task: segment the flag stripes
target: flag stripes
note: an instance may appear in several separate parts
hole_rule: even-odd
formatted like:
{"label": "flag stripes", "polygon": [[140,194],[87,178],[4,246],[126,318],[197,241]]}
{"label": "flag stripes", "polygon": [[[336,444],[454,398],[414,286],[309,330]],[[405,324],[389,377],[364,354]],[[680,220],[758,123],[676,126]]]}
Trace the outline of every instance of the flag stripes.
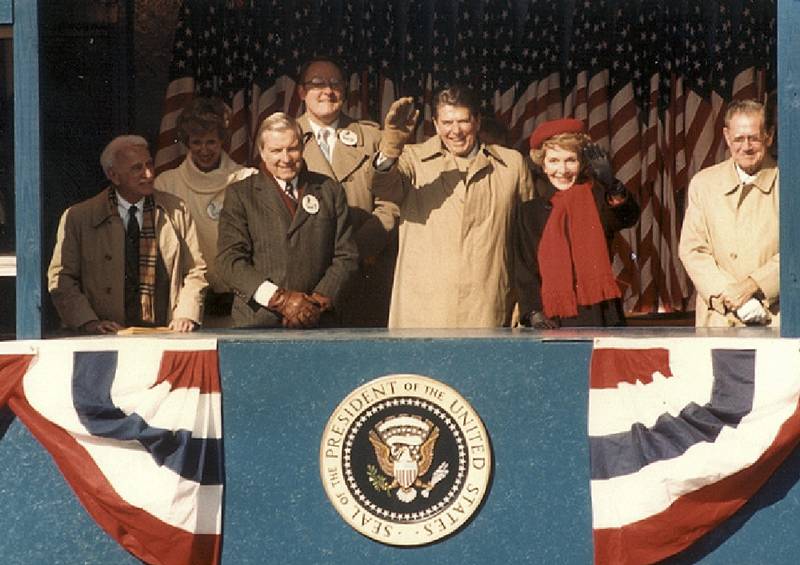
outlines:
{"label": "flag stripes", "polygon": [[775,84],[775,0],[676,1],[636,0],[624,4],[603,0],[577,0],[574,12],[557,0],[530,0],[524,4],[502,0],[471,0],[456,3],[419,0],[410,3],[325,0],[319,3],[288,5],[280,0],[196,3],[183,0],[180,8],[156,154],[157,171],[179,165],[186,150],[178,143],[175,124],[179,111],[195,95],[217,95],[232,108],[231,155],[240,162],[258,163],[255,134],[262,119],[276,110],[296,115],[303,111],[296,84],[299,66],[312,55],[336,55],[344,64],[349,90],[345,108],[353,117],[381,121],[396,96],[414,95],[422,114],[416,140],[432,135],[432,91],[454,79],[477,89],[486,114],[496,116],[510,131],[510,143],[525,152],[532,129],[545,120],[571,116],[585,120],[593,139],[609,149],[616,173],[642,204],[640,225],[617,234],[612,260],[627,310],[647,313],[681,311],[691,304],[691,286],[676,254],[688,181],[694,173],[725,158],[726,148],[722,134],[725,104],[732,99],[763,98]]}

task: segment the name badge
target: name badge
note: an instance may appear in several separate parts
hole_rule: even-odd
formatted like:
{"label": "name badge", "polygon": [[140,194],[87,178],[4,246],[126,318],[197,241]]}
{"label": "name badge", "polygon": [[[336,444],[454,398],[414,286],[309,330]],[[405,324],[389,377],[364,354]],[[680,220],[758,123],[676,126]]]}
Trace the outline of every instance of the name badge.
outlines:
{"label": "name badge", "polygon": [[356,133],[350,130],[344,129],[338,133],[339,140],[346,145],[351,146],[355,146],[358,139]]}
{"label": "name badge", "polygon": [[320,208],[318,199],[314,195],[306,194],[302,199],[301,203],[304,210],[308,213],[312,215],[317,214]]}

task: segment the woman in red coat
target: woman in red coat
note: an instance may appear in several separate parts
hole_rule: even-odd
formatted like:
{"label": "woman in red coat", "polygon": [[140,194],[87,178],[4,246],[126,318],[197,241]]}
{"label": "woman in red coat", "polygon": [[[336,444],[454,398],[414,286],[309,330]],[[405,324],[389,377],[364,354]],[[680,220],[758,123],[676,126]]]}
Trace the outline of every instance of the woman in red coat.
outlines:
{"label": "woman in red coat", "polygon": [[531,158],[543,183],[538,196],[521,207],[517,258],[526,268],[516,269],[521,321],[525,325],[547,329],[562,326],[617,326],[625,324],[620,291],[613,274],[610,259],[610,245],[616,231],[636,225],[640,212],[639,206],[621,182],[614,178],[607,155],[589,140],[582,121],[571,119],[562,119],[542,123],[530,137]]}

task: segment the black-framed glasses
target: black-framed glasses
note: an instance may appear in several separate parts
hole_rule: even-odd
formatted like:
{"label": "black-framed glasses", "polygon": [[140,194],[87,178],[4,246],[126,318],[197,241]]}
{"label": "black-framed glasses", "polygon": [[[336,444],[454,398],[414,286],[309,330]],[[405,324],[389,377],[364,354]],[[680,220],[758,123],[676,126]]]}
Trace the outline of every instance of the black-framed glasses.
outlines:
{"label": "black-framed glasses", "polygon": [[318,89],[322,89],[328,87],[333,90],[340,91],[344,89],[345,84],[343,81],[336,79],[327,79],[320,77],[314,77],[302,84],[307,90]]}

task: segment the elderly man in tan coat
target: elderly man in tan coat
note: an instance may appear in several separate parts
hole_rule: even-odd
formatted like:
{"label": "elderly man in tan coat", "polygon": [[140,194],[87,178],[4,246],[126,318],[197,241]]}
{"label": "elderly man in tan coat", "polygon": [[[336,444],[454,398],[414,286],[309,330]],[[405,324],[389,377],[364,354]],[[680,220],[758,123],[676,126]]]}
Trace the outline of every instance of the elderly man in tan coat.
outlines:
{"label": "elderly man in tan coat", "polygon": [[732,158],[696,173],[689,186],[689,202],[682,230],[679,251],[680,257],[696,288],[696,327],[721,327],[751,325],[779,326],[779,276],[778,171],[776,163],[768,152],[773,140],[773,131],[766,126],[764,108],[758,101],[733,101],[726,111],[724,135]]}
{"label": "elderly man in tan coat", "polygon": [[387,323],[392,274],[396,257],[397,235],[395,228],[398,212],[396,204],[378,199],[371,193],[367,183],[371,159],[377,151],[381,136],[378,124],[364,120],[354,120],[342,112],[347,88],[341,67],[335,60],[325,57],[317,57],[308,61],[301,70],[299,92],[305,104],[305,113],[298,119],[303,135],[303,158],[309,171],[322,174],[340,182],[345,190],[354,239],[359,251],[359,269],[344,292],[339,309],[341,325],[348,327],[386,327]]}
{"label": "elderly man in tan coat", "polygon": [[59,315],[67,327],[89,333],[113,333],[127,326],[168,326],[172,331],[191,332],[202,320],[203,296],[208,284],[205,277],[206,265],[200,251],[194,223],[184,203],[178,197],[154,189],[153,163],[146,140],[139,136],[125,135],[116,138],[107,145],[101,156],[102,167],[112,185],[95,196],[71,207],[64,212],[59,225],[56,244],[48,271],[48,288]]}
{"label": "elderly man in tan coat", "polygon": [[521,154],[497,145],[482,144],[478,137],[480,122],[476,97],[468,88],[453,86],[435,94],[433,120],[437,135],[422,144],[406,145],[418,116],[411,98],[403,98],[394,103],[387,114],[379,154],[374,161],[372,190],[378,196],[400,204],[400,241],[391,302],[389,326],[399,328],[485,328],[509,325],[514,304],[512,293],[514,232],[519,204],[532,198],[532,182]]}

